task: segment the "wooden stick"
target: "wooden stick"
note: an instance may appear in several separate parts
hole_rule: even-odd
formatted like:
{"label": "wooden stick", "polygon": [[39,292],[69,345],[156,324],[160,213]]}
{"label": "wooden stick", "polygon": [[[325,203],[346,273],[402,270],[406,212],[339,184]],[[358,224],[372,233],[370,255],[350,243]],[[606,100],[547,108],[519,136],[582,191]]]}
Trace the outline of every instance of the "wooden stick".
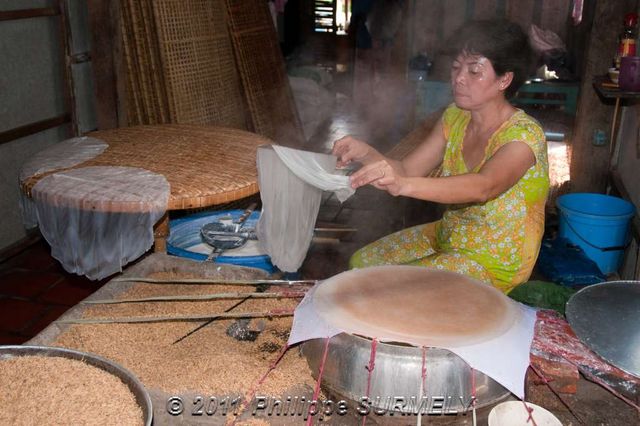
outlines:
{"label": "wooden stick", "polygon": [[[182,336],[175,340],[172,344],[176,344],[180,342],[190,336],[194,334],[198,331],[206,327],[215,321],[218,318],[213,318],[208,320],[200,324],[190,331]],[[244,298],[223,311],[226,312],[230,312],[234,309],[242,304],[250,298]]]}
{"label": "wooden stick", "polygon": [[357,232],[357,228],[341,228],[321,227],[318,227],[314,228],[315,233],[316,232]]}
{"label": "wooden stick", "polygon": [[305,296],[306,292],[297,292],[258,293],[245,293],[239,292],[223,293],[199,295],[178,295],[160,296],[141,298],[115,299],[91,300],[80,301],[80,304],[119,304],[130,303],[153,302],[192,301],[204,301],[226,299],[250,298],[254,299],[279,298],[301,298]]}
{"label": "wooden stick", "polygon": [[337,238],[319,237],[314,237],[316,236],[312,237],[312,243],[321,244],[340,244],[341,240]]}
{"label": "wooden stick", "polygon": [[214,319],[252,318],[293,316],[293,310],[274,310],[266,312],[230,312],[206,315],[174,316],[140,317],[102,318],[88,318],[60,320],[54,321],[59,324],[103,324],[126,323],[147,323],[162,322],[185,321],[205,321]]}
{"label": "wooden stick", "polygon": [[298,284],[303,285],[313,285],[318,281],[314,280],[270,280],[266,279],[248,280],[236,280],[214,279],[191,279],[181,278],[157,279],[142,277],[119,277],[111,280],[111,282],[138,282],[156,284],[198,284],[209,285],[213,284],[228,285],[294,285]]}

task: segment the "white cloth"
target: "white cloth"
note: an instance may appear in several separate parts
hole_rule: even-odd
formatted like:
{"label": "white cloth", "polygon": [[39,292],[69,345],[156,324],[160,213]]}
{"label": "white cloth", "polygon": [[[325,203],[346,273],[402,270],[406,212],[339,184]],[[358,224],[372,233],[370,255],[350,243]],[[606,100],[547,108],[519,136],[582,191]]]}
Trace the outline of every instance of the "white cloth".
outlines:
{"label": "white cloth", "polygon": [[93,158],[102,153],[108,146],[107,142],[91,137],[75,137],[58,143],[36,154],[22,166],[19,177],[21,183],[31,177],[51,171],[68,168],[77,165]]}
{"label": "white cloth", "polygon": [[338,173],[335,166],[337,160],[334,156],[298,150],[277,145],[273,145],[274,150],[285,165],[298,177],[309,184],[324,191],[329,191],[334,192],[339,201],[343,202],[351,196],[355,191],[350,184],[349,177]]}
{"label": "white cloth", "polygon": [[[101,154],[108,146],[107,142],[91,137],[75,137],[58,143],[36,154],[24,163],[20,171],[19,177],[19,181],[22,185],[29,178],[49,172],[62,169],[69,168],[89,160]],[[28,229],[38,226],[35,206],[32,200],[21,192],[20,202],[23,224]]]}
{"label": "white cloth", "polygon": [[53,257],[60,261],[66,271],[84,275],[91,279],[100,279],[122,270],[122,266],[142,255],[153,243],[153,225],[165,214],[171,188],[164,176],[142,169],[130,167],[104,167],[96,166],[63,171],[44,177],[33,186],[32,195],[41,232],[51,247]]}
{"label": "white cloth", "polygon": [[262,212],[256,230],[260,242],[274,265],[284,272],[294,272],[298,270],[305,258],[313,236],[313,232],[320,205],[323,190],[334,191],[340,202],[345,200],[355,192],[350,186],[348,177],[334,174],[336,161],[335,156],[308,152],[273,145],[260,147],[257,153],[257,164],[262,203]]}

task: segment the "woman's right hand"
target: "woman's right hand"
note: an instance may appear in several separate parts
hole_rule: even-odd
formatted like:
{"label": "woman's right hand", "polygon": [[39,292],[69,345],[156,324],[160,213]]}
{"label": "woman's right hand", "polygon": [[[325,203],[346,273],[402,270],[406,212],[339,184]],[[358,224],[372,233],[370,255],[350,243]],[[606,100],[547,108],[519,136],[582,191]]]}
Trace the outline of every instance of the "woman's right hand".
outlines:
{"label": "woman's right hand", "polygon": [[338,157],[337,167],[344,167],[354,161],[364,162],[365,158],[375,151],[371,146],[364,142],[351,136],[346,136],[334,142],[332,154]]}

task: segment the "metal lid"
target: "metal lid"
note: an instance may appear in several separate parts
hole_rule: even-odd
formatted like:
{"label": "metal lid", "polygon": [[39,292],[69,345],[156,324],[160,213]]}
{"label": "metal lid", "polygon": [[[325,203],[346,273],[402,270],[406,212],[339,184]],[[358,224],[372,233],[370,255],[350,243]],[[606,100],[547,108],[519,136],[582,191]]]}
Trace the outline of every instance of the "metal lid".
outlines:
{"label": "metal lid", "polygon": [[640,378],[640,281],[610,281],[586,287],[573,295],[567,303],[566,313],[569,323],[580,340],[598,355],[613,365],[630,374]]}

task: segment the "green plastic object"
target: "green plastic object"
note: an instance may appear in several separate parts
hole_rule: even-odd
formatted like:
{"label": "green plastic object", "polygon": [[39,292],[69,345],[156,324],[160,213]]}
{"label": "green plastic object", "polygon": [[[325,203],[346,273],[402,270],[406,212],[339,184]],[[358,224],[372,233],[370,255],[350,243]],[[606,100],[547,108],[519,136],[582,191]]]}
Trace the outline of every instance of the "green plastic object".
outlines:
{"label": "green plastic object", "polygon": [[575,290],[551,282],[541,281],[529,281],[515,287],[508,295],[510,298],[527,305],[534,307],[546,309],[553,309],[565,316],[565,307],[567,302]]}

